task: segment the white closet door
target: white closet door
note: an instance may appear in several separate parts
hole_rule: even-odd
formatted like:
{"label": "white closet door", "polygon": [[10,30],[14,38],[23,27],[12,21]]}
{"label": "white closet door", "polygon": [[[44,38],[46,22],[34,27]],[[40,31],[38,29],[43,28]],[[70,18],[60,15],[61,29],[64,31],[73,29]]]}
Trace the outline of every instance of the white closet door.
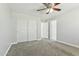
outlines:
{"label": "white closet door", "polygon": [[55,41],[56,39],[56,28],[57,30],[56,26],[57,28],[56,23],[57,25],[56,20],[52,20],[54,21],[51,21],[50,28],[50,39]]}
{"label": "white closet door", "polygon": [[38,28],[37,21],[33,20],[20,19],[19,21],[18,19],[18,23],[17,26],[18,24],[17,28],[18,26],[17,31],[17,41],[19,42],[28,41],[37,40],[38,38]]}
{"label": "white closet door", "polygon": [[27,28],[28,30],[27,25],[28,21],[24,19],[18,19],[17,24],[17,41],[20,42],[24,41],[28,41],[28,36],[27,38],[28,35]]}
{"label": "white closet door", "polygon": [[27,16],[23,14],[17,14],[15,13],[16,18],[17,22],[17,42],[21,42],[28,41],[37,40],[41,38],[41,32],[40,34],[41,30],[41,22],[39,18],[31,17],[32,16]]}
{"label": "white closet door", "polygon": [[28,25],[28,40],[30,41],[38,39],[37,38],[37,24],[35,20],[29,20]]}
{"label": "white closet door", "polygon": [[39,20],[37,20],[36,24],[37,22],[36,26],[37,28],[36,32],[37,34],[36,33],[37,37],[36,39],[38,40],[41,40],[41,21]]}
{"label": "white closet door", "polygon": [[48,38],[48,22],[44,22],[42,23],[41,24],[41,38]]}

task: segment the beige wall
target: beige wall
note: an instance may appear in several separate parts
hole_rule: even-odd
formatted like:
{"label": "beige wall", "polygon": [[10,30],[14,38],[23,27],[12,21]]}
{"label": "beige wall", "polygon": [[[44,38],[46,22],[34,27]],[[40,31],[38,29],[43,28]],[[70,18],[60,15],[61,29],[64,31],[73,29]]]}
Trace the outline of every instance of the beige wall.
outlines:
{"label": "beige wall", "polygon": [[57,19],[57,40],[62,41],[73,44],[78,45],[79,45],[79,7],[78,7],[76,8],[75,8],[66,13],[65,13],[61,16],[58,18]]}
{"label": "beige wall", "polygon": [[16,32],[15,27],[16,23],[15,20],[12,19],[11,17],[12,17],[10,9],[8,8],[8,4],[4,3],[6,4],[1,3],[3,4],[0,3],[0,55],[4,55],[6,52],[10,44],[14,42],[16,39]]}

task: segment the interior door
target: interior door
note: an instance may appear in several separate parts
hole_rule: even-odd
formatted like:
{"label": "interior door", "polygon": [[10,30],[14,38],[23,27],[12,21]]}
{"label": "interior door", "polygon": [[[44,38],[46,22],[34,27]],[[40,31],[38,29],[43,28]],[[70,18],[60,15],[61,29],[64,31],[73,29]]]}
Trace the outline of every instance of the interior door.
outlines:
{"label": "interior door", "polygon": [[57,33],[56,34],[57,30],[56,27],[57,29],[56,23],[57,25],[57,21],[55,20],[53,20],[49,23],[51,23],[50,26],[50,39],[55,41],[56,39],[56,35]]}

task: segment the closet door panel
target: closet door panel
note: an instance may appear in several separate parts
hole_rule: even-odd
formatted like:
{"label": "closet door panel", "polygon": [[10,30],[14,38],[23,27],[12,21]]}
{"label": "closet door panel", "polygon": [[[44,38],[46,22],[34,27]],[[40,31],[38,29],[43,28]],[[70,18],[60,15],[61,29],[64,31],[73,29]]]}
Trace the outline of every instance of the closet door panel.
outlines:
{"label": "closet door panel", "polygon": [[28,27],[28,39],[29,41],[36,40],[37,40],[37,31],[36,33],[37,29],[37,25],[35,20],[29,20],[28,24],[29,22]]}
{"label": "closet door panel", "polygon": [[28,37],[26,36],[28,36],[27,32],[28,34],[27,29],[28,28],[27,25],[28,21],[25,19],[21,19],[21,18],[17,20],[17,41],[20,42],[24,41],[28,41]]}
{"label": "closet door panel", "polygon": [[46,21],[45,23],[41,23],[41,38],[48,38],[48,23]]}

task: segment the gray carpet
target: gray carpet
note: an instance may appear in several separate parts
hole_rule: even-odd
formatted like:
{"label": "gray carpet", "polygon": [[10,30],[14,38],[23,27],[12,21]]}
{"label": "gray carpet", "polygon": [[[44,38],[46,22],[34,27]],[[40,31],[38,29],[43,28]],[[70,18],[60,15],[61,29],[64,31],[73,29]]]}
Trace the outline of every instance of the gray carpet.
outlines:
{"label": "gray carpet", "polygon": [[[62,47],[62,44],[59,43],[54,41],[46,40],[34,40],[36,41],[31,41],[18,43],[11,46],[10,50],[8,51],[7,56],[73,56],[74,54],[70,52],[69,52],[65,49],[59,47]],[[66,48],[68,47],[63,46]]]}

